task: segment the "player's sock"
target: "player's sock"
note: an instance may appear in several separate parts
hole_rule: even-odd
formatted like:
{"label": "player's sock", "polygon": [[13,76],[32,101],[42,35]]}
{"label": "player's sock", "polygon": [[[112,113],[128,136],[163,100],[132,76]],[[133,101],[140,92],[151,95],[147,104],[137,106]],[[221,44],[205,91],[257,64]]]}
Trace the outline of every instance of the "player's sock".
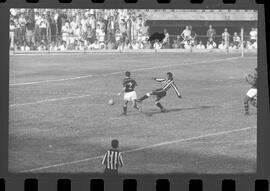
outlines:
{"label": "player's sock", "polygon": [[127,106],[123,106],[123,115],[127,115]]}
{"label": "player's sock", "polygon": [[164,107],[159,103],[161,102],[156,102],[156,104],[155,102],[156,106],[160,108],[162,112],[163,110],[164,112]]}
{"label": "player's sock", "polygon": [[244,104],[245,114],[249,114],[249,107],[248,102],[245,102]]}
{"label": "player's sock", "polygon": [[257,107],[257,100],[253,98],[251,101],[251,104],[255,107]]}

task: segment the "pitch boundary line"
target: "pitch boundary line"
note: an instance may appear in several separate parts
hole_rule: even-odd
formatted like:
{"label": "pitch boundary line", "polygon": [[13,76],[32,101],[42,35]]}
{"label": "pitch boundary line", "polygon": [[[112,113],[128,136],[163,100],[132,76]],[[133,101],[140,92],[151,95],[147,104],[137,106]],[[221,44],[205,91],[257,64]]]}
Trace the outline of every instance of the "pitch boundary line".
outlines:
{"label": "pitch boundary line", "polygon": [[[139,151],[153,148],[176,143],[194,140],[204,138],[215,136],[218,136],[233,133],[258,128],[255,126],[250,126],[252,127],[247,127],[239,129],[236,129],[228,131],[224,131],[215,133],[211,133],[203,135],[187,138],[170,141],[163,142],[146,146],[128,150],[121,152],[123,153],[127,153]],[[21,173],[25,173],[30,172],[37,171],[50,168],[63,166],[75,164],[83,162],[85,162],[97,159],[101,159],[103,156],[104,155],[99,155],[101,156],[92,157],[79,160],[72,161],[70,162],[60,163],[52,165],[45,166],[37,168],[30,169],[21,171]]]}
{"label": "pitch boundary line", "polygon": [[78,99],[88,97],[93,96],[92,94],[89,94],[85,95],[76,96],[62,97],[58,98],[46,99],[34,102],[21,103],[17,104],[11,104],[10,107],[15,107],[29,105],[33,105],[38,104],[51,102],[65,100],[74,99]]}
{"label": "pitch boundary line", "polygon": [[[123,71],[118,71],[116,72],[108,73],[104,74],[92,75],[85,75],[74,77],[58,79],[44,80],[34,81],[30,82],[26,82],[9,84],[9,86],[13,87],[16,86],[21,86],[38,84],[54,82],[68,81],[71,80],[84,79],[84,78],[101,76],[105,77],[106,76],[123,73]],[[231,58],[226,58],[220,59],[203,61],[193,62],[188,62],[181,64],[169,64],[167,65],[150,67],[133,69],[129,70],[132,72],[148,70],[164,68],[176,66],[196,65],[198,64],[211,63],[229,60],[232,60],[237,59],[242,57],[229,57]],[[253,58],[253,57],[251,57],[249,58]]]}
{"label": "pitch boundary line", "polygon": [[[90,94],[81,94],[83,95],[77,94],[70,94],[75,96],[60,97],[56,98],[45,99],[37,101],[31,102],[21,103],[11,104],[8,106],[13,107],[23,106],[32,105],[46,103],[51,102],[67,100],[72,99],[79,99],[87,97],[90,97],[94,95],[95,94],[111,95],[111,94],[104,92],[106,93],[102,92],[84,92],[87,93],[92,93]],[[94,104],[90,104],[90,105],[94,105]],[[95,105],[99,105],[97,104],[95,104]]]}

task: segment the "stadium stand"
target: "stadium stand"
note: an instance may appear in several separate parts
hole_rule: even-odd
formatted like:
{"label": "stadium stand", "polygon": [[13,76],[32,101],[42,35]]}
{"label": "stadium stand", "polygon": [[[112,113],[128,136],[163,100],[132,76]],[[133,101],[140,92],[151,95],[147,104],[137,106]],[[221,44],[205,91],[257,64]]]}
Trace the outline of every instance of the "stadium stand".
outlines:
{"label": "stadium stand", "polygon": [[[224,10],[209,11],[205,10],[144,10],[122,9],[19,9],[11,9],[10,14],[10,50],[15,52],[36,51],[74,51],[107,50],[118,50],[122,51],[148,49],[196,49],[200,50],[204,49],[208,50],[217,49],[238,49],[242,46],[247,49],[257,49],[257,27],[256,29],[257,16],[256,12],[250,11],[244,15],[242,11]],[[150,35],[156,32],[160,32],[165,34],[165,38],[161,41],[156,40],[152,41],[148,41]],[[236,25],[238,21],[245,21],[245,26]],[[243,27],[245,32],[242,38],[240,32]],[[224,34],[224,28],[228,28],[228,34]],[[213,18],[213,21],[209,24],[208,18]]]}

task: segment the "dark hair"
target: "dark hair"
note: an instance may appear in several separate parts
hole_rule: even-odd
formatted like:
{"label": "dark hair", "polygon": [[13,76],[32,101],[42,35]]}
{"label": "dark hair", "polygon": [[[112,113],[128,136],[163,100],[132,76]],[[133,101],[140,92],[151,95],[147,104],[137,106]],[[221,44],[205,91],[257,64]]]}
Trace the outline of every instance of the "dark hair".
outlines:
{"label": "dark hair", "polygon": [[117,139],[113,139],[111,142],[112,149],[113,148],[118,148],[119,144],[119,141]]}
{"label": "dark hair", "polygon": [[168,74],[170,78],[171,77],[172,79],[173,74],[171,72],[167,72],[167,76]]}
{"label": "dark hair", "polygon": [[131,73],[128,71],[126,71],[125,74],[127,77],[130,77]]}

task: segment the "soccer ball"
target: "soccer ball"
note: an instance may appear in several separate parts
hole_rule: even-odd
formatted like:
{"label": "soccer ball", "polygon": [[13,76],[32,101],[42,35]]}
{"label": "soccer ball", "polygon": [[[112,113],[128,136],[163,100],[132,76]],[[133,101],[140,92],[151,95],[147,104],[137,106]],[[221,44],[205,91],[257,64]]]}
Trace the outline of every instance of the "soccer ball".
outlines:
{"label": "soccer ball", "polygon": [[111,98],[108,102],[109,105],[114,105],[114,100],[112,99]]}

